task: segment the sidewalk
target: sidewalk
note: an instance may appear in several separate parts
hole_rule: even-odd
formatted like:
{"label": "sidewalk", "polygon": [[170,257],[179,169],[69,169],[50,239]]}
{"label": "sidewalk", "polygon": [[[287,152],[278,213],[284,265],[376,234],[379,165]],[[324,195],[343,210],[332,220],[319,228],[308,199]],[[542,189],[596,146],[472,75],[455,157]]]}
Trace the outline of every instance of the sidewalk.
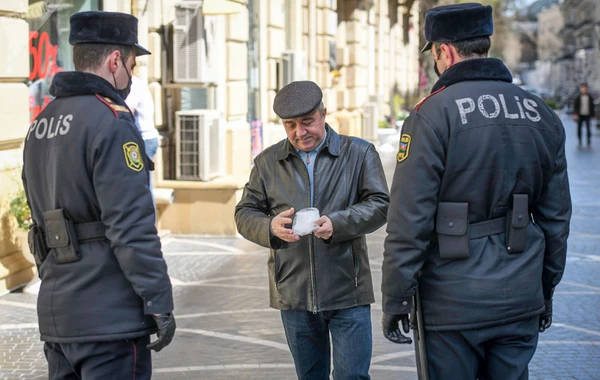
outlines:
{"label": "sidewalk", "polygon": [[[214,238],[187,236],[169,236],[163,239],[164,252],[174,286],[178,332],[173,344],[154,357],[155,380],[208,379],[295,379],[295,374],[278,313],[268,307],[267,250],[238,238]],[[574,209],[566,273],[555,294],[555,313],[552,328],[541,335],[538,349],[530,367],[531,379],[547,380],[577,379],[581,380],[600,379],[600,198],[600,132],[594,129],[593,148],[577,148],[576,125],[570,120],[564,119],[567,136],[567,152]],[[35,309],[36,295],[13,293],[0,298],[0,379],[47,379],[46,366],[37,329]],[[382,242],[386,235],[383,228],[368,236],[368,242],[377,302],[372,307],[373,335],[373,355],[371,375],[373,379],[417,379],[413,347],[393,345],[383,338],[380,331]],[[379,149],[389,183],[393,174],[398,140],[397,136],[382,136]]]}

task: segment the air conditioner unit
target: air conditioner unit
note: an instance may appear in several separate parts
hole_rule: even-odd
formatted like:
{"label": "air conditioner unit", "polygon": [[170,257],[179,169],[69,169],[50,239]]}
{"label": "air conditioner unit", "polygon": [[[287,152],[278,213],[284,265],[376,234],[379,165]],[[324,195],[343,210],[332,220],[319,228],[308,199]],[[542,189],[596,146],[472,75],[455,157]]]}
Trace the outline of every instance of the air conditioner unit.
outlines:
{"label": "air conditioner unit", "polygon": [[225,174],[225,124],[218,111],[214,110],[191,110],[176,112],[176,127],[175,134],[176,156],[176,180],[193,180],[208,181],[214,178]]}
{"label": "air conditioner unit", "polygon": [[217,79],[218,49],[225,45],[225,38],[221,42],[223,16],[204,16],[202,12],[202,1],[186,1],[175,4],[175,13],[173,43],[173,81],[177,83],[215,83]]}
{"label": "air conditioner unit", "polygon": [[367,103],[364,107],[363,119],[362,134],[363,138],[369,141],[374,142],[378,139],[378,131],[379,111],[379,107],[377,103]]}
{"label": "air conditioner unit", "polygon": [[279,89],[294,81],[307,80],[307,68],[306,55],[304,51],[293,50],[289,51],[282,52],[282,57],[279,63]]}

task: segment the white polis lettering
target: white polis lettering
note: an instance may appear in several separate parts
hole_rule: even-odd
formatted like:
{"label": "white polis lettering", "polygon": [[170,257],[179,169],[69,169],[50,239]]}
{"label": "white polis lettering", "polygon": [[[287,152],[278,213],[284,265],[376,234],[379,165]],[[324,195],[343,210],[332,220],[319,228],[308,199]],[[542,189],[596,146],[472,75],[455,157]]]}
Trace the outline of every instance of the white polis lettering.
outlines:
{"label": "white polis lettering", "polygon": [[59,132],[61,135],[65,135],[69,132],[70,126],[70,121],[72,121],[74,115],[70,114],[64,117],[62,125],[59,131]]}
{"label": "white polis lettering", "polygon": [[[541,115],[537,109],[538,105],[535,100],[528,98],[521,100],[518,96],[508,97],[503,94],[498,94],[497,97],[489,94],[485,94],[477,98],[477,106],[476,108],[474,99],[468,97],[455,100],[461,119],[463,125],[468,123],[468,115],[478,109],[481,115],[489,119],[494,119],[500,117],[501,111],[505,119],[514,119],[528,120],[538,123],[541,119]],[[511,113],[511,109],[516,112],[514,104],[515,102],[519,112]],[[489,104],[490,102],[493,107],[491,110]],[[514,97],[515,101],[511,102]]]}
{"label": "white polis lettering", "polygon": [[30,126],[27,136],[27,140],[29,140],[31,134],[36,127],[36,126],[38,122],[38,120],[34,120],[34,121]]}
{"label": "white polis lettering", "polygon": [[[58,129],[58,124],[53,132],[53,130],[52,130],[54,119],[54,117],[53,116],[50,120],[47,137],[47,139],[50,139],[54,137],[55,136]],[[62,118],[62,115],[61,116]]]}
{"label": "white polis lettering", "polygon": [[[469,98],[461,98],[463,99],[458,99],[457,98],[456,103],[458,107],[461,118],[462,125],[463,124],[467,124],[467,114],[473,112],[475,109],[475,103],[473,99]],[[464,108],[466,104],[469,104],[468,108]]]}
{"label": "white polis lettering", "polygon": [[49,132],[47,138],[50,139],[56,136],[58,132],[59,126],[64,115],[60,115],[56,124],[55,127],[54,131],[52,131],[52,121],[54,118],[51,119],[50,127],[49,128]]}
{"label": "white polis lettering", "polygon": [[524,102],[524,106],[529,112],[525,112],[527,118],[533,122],[538,122],[542,119],[538,111],[536,110],[537,104],[534,100],[530,99],[524,99],[523,104]]}
{"label": "white polis lettering", "polygon": [[[497,99],[491,95],[487,94],[479,97],[478,102],[478,107],[483,116],[490,119],[498,117],[500,113],[500,105]],[[494,106],[494,110],[491,114],[487,112],[483,103],[486,100],[491,100]]]}
{"label": "white polis lettering", "polygon": [[46,118],[42,118],[33,122],[30,127],[28,132],[27,139],[29,139],[31,133],[35,131],[35,137],[38,139],[42,139],[44,138],[51,139],[59,135],[65,135],[69,132],[70,128],[70,122],[74,119],[72,114],[65,115],[60,114],[57,121],[58,122],[54,123],[56,117],[51,117],[49,123]]}
{"label": "white polis lettering", "polygon": [[[37,139],[42,139],[46,133],[47,131],[48,122],[46,118],[41,118],[43,119],[40,119],[37,125],[36,132],[35,130],[35,135]],[[42,130],[42,126],[43,124],[43,128]]]}
{"label": "white polis lettering", "polygon": [[518,119],[519,117],[520,116],[516,113],[511,113],[508,111],[508,107],[507,107],[505,98],[503,94],[499,94],[500,101],[502,105],[504,112],[504,114],[505,118],[510,119]]}
{"label": "white polis lettering", "polygon": [[523,119],[525,119],[525,116],[522,105],[521,104],[518,96],[515,96],[515,101],[516,99],[517,103],[520,113],[520,117]]}

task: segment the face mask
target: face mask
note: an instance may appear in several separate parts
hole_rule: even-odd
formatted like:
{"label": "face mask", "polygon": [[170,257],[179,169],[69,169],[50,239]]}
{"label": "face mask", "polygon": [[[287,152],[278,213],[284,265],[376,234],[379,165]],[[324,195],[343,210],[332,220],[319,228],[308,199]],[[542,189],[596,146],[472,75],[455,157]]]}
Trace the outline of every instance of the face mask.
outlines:
{"label": "face mask", "polygon": [[435,59],[434,58],[433,63],[434,71],[438,78],[442,75],[441,74],[439,70],[438,69]]}
{"label": "face mask", "polygon": [[[129,79],[128,82],[127,86],[123,89],[116,89],[116,92],[120,95],[123,100],[125,100],[129,94],[131,90],[132,82],[132,77],[127,69],[125,62],[121,55],[121,60],[127,73]],[[115,86],[116,84],[116,78],[115,80]],[[114,79],[114,75],[113,73],[113,77]]]}

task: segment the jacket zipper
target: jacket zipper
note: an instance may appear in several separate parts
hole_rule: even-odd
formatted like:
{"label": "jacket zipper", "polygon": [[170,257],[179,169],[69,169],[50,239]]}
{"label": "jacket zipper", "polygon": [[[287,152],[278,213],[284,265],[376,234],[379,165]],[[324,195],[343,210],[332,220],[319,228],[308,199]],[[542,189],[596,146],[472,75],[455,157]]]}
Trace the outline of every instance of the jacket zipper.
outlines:
{"label": "jacket zipper", "polygon": [[314,236],[310,236],[309,252],[311,271],[311,283],[313,290],[313,314],[317,314],[318,311],[317,306],[316,287],[314,263],[314,249],[313,251]]}
{"label": "jacket zipper", "polygon": [[[313,314],[317,314],[318,310],[317,302],[316,285],[315,265],[314,250],[314,234],[311,234],[310,239],[309,249],[309,253],[311,269],[312,277],[313,299]],[[318,151],[315,160],[313,170],[313,184],[312,188],[314,189],[316,188],[315,183],[315,177],[316,167],[318,156]],[[309,203],[309,207],[313,206],[310,201],[311,194],[310,187],[310,177],[309,179],[309,195],[308,199]],[[312,195],[314,199],[314,194],[312,194]],[[308,168],[307,173],[308,175]]]}
{"label": "jacket zipper", "polygon": [[[314,236],[315,235],[311,234],[309,244],[309,257],[310,271],[312,292],[312,296],[313,306],[312,310],[313,314],[317,314],[318,310],[317,304],[316,285],[314,257]],[[307,175],[309,190],[307,199],[308,207],[312,207],[311,202],[311,194],[310,177],[307,169],[303,162]],[[315,157],[313,172],[313,188],[315,188],[315,182],[314,174],[316,170],[317,159],[318,157],[318,151],[317,153],[317,157]]]}

